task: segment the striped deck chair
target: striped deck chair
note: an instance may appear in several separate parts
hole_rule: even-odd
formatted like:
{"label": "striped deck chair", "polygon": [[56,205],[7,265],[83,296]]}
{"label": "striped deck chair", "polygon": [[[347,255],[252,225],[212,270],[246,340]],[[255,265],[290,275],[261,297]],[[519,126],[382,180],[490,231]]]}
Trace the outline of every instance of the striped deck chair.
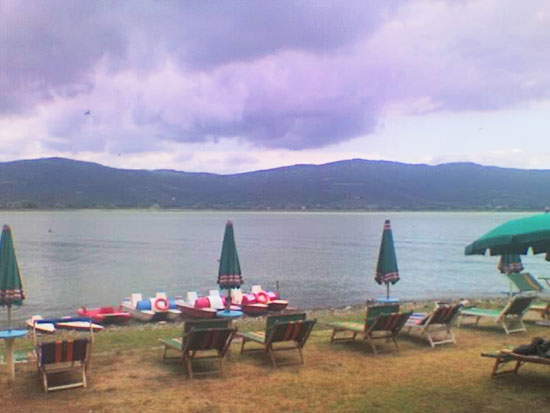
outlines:
{"label": "striped deck chair", "polygon": [[[90,358],[91,341],[88,338],[80,339],[38,343],[36,349],[38,369],[42,376],[44,389],[45,392],[87,386],[86,373]],[[81,372],[81,380],[73,383],[55,386],[48,386],[48,375],[75,370]]]}
{"label": "striped deck chair", "polygon": [[473,307],[465,308],[461,309],[458,321],[459,328],[465,318],[470,317],[475,317],[475,325],[478,325],[479,321],[482,317],[492,318],[501,325],[507,334],[527,331],[523,322],[523,318],[535,297],[531,296],[514,296],[502,310],[492,309],[488,309]]}
{"label": "striped deck chair", "polygon": [[[358,333],[365,333],[378,316],[382,314],[387,314],[398,313],[400,308],[399,303],[386,303],[382,304],[367,304],[367,310],[364,322],[355,322],[349,321],[328,323],[328,326],[332,327],[333,331],[331,337],[331,343],[342,341],[354,341]],[[342,332],[350,332],[352,336],[344,336],[337,337],[337,334]]]}
{"label": "striped deck chair", "polygon": [[[408,333],[416,330],[420,332],[420,336],[426,338],[433,349],[437,345],[449,343],[456,343],[455,337],[452,330],[452,326],[459,314],[462,304],[454,305],[441,305],[432,312],[428,314],[417,313],[413,313],[405,325]],[[437,340],[434,337],[439,333],[445,333],[444,338]]]}
{"label": "striped deck chair", "polygon": [[[247,351],[254,351],[263,350],[270,358],[274,368],[280,366],[275,359],[275,351],[281,351],[298,350],[301,365],[304,361],[302,351],[317,320],[306,320],[306,313],[295,314],[275,315],[267,317],[265,332],[242,332],[238,334],[242,339],[241,354],[245,353],[245,344],[250,341],[263,345],[263,349],[253,349]],[[291,343],[291,345],[283,347],[274,345],[277,343]]]}
{"label": "striped deck chair", "polygon": [[[218,372],[223,375],[223,360],[234,336],[236,329],[230,327],[231,320],[227,319],[217,319],[213,320],[190,320],[185,322],[182,338],[158,339],[164,345],[163,360],[174,357],[168,357],[168,350],[175,350],[178,354],[177,358],[181,360],[186,367],[189,377],[192,379],[194,374],[212,374]],[[194,373],[192,367],[192,362],[194,358],[199,359],[219,359],[219,370],[199,373]],[[196,357],[196,353],[200,351],[205,352],[211,350],[209,354],[200,357]]]}
{"label": "striped deck chair", "polygon": [[368,328],[364,335],[364,339],[371,347],[375,356],[378,352],[373,340],[385,339],[388,340],[392,340],[398,352],[399,350],[397,340],[397,336],[405,324],[412,313],[411,311],[406,313],[401,313],[381,314],[376,319]]}

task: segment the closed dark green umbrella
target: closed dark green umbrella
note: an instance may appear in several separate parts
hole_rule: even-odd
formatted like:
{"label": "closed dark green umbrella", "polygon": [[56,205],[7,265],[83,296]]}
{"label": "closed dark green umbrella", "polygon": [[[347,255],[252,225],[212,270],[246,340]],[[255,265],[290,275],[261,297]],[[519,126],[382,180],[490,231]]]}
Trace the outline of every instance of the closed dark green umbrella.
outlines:
{"label": "closed dark green umbrella", "polygon": [[226,302],[226,309],[229,310],[231,301],[231,288],[239,288],[243,283],[242,275],[234,236],[233,223],[227,220],[223,241],[221,256],[219,261],[218,284],[221,289],[228,289],[228,298]]}
{"label": "closed dark green umbrella", "polygon": [[516,254],[503,254],[500,259],[497,267],[502,274],[506,274],[517,273],[523,271],[524,267],[522,263],[520,255]]}
{"label": "closed dark green umbrella", "polygon": [[16,257],[10,227],[7,225],[3,225],[2,234],[0,240],[0,306],[7,306],[8,310],[8,326],[11,327],[11,309],[12,305],[21,305],[25,297]]}
{"label": "closed dark green umbrella", "polygon": [[394,284],[400,279],[399,274],[391,227],[390,220],[385,220],[377,265],[375,280],[378,284],[386,284],[387,290],[387,297],[389,300],[389,294],[390,284]]}
{"label": "closed dark green umbrella", "polygon": [[465,255],[485,254],[488,249],[491,255],[516,254],[526,255],[530,247],[535,254],[542,253],[547,253],[546,259],[550,261],[550,213],[546,213],[509,221],[493,229],[472,243],[465,247]]}

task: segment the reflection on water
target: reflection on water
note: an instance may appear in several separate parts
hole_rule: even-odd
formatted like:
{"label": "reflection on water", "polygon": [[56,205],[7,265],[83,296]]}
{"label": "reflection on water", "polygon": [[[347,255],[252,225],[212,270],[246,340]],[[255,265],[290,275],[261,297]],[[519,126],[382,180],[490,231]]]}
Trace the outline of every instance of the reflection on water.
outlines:
{"label": "reflection on water", "polygon": [[[31,314],[58,315],[70,314],[81,305],[93,306],[115,304],[134,291],[152,295],[157,291],[165,291],[170,295],[183,295],[189,290],[205,293],[216,286],[217,264],[226,219],[233,219],[246,290],[255,283],[273,289],[277,280],[284,296],[289,298],[294,305],[307,308],[355,304],[384,293],[386,289],[373,281],[384,218],[392,220],[401,280],[391,291],[402,299],[414,299],[497,295],[508,288],[506,280],[496,271],[497,257],[467,257],[463,255],[464,246],[503,221],[529,214],[513,213],[415,213],[407,212],[363,213],[218,212],[89,210],[72,211],[0,212],[0,222],[12,225],[16,250],[28,298],[15,317],[21,319]],[[529,271],[538,275],[543,274],[547,266],[542,255],[525,257],[524,262]]]}

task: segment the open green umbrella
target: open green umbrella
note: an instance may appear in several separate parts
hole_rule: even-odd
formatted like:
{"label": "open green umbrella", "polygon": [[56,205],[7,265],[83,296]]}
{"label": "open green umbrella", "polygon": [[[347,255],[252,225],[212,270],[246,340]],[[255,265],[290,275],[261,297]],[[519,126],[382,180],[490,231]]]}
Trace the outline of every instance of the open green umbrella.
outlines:
{"label": "open green umbrella", "polygon": [[390,220],[385,220],[377,265],[375,280],[378,284],[386,284],[387,290],[387,298],[389,299],[390,284],[394,284],[400,279],[399,274],[391,227]]}
{"label": "open green umbrella", "polygon": [[242,275],[234,236],[233,224],[231,221],[227,221],[225,229],[220,260],[219,261],[218,284],[221,289],[228,289],[228,296],[226,302],[226,311],[229,311],[231,303],[231,288],[239,288],[243,283]]}
{"label": "open green umbrella", "polygon": [[547,253],[546,259],[550,261],[550,213],[545,213],[509,221],[493,229],[472,243],[465,247],[465,255],[483,255],[488,249],[491,255],[516,254],[526,255],[530,247],[535,254],[542,253]]}
{"label": "open green umbrella", "polygon": [[10,227],[4,224],[2,231],[0,242],[0,306],[6,306],[8,310],[8,328],[11,328],[11,310],[13,305],[21,305],[25,297],[23,290],[22,283],[16,257]]}

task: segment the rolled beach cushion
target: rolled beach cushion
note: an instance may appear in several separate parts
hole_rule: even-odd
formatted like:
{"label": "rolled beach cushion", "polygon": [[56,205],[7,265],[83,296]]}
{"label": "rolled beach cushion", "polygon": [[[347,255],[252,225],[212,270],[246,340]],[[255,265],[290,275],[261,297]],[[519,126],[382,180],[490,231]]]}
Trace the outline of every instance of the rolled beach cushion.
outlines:
{"label": "rolled beach cushion", "polygon": [[268,294],[265,291],[261,291],[255,294],[256,298],[256,302],[260,304],[266,304],[269,302],[269,298]]}
{"label": "rolled beach cushion", "polygon": [[200,297],[195,300],[195,308],[210,308],[210,301],[208,297]]}
{"label": "rolled beach cushion", "polygon": [[253,304],[257,303],[257,299],[255,294],[243,294],[241,304],[244,305]]}
{"label": "rolled beach cushion", "polygon": [[277,300],[280,299],[280,294],[276,292],[270,291],[266,292],[267,296],[268,294],[269,301]]}
{"label": "rolled beach cushion", "polygon": [[136,305],[136,309],[140,311],[150,311],[152,308],[151,301],[148,299],[143,299],[139,301],[138,301]]}

